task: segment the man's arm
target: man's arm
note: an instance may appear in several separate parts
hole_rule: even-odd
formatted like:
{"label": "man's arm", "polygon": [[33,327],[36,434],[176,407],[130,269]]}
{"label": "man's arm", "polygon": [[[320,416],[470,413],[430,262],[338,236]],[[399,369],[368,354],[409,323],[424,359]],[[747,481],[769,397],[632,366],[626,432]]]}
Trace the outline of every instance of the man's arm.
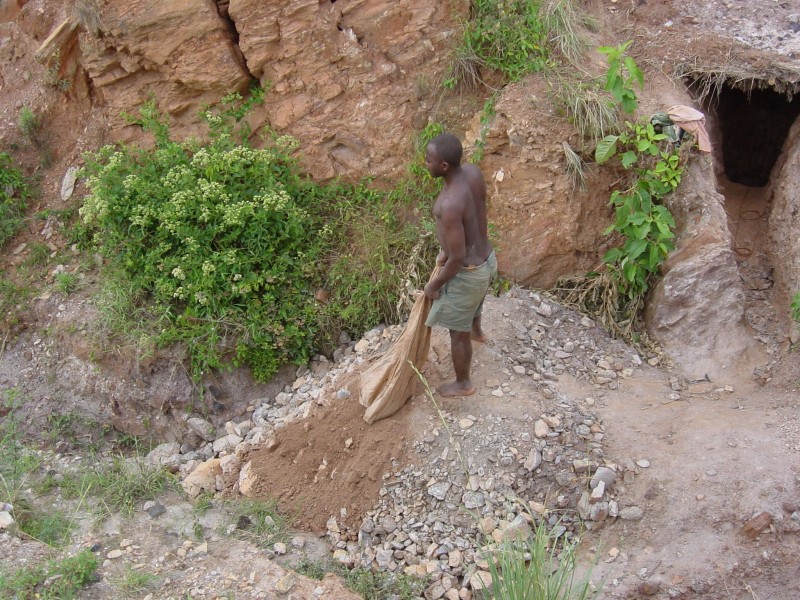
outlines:
{"label": "man's arm", "polygon": [[448,203],[443,206],[439,224],[441,228],[443,251],[447,257],[439,272],[425,287],[425,295],[432,299],[438,298],[440,289],[460,271],[463,266],[466,253],[465,233],[463,223],[463,209],[460,205],[453,203]]}

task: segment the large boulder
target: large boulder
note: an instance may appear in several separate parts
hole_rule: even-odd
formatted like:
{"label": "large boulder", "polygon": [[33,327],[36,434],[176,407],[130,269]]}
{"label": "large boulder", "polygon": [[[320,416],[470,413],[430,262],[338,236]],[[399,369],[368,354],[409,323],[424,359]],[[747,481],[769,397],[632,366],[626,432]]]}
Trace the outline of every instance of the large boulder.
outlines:
{"label": "large boulder", "polygon": [[800,120],[797,120],[791,130],[784,145],[784,151],[773,171],[774,185],[773,202],[769,220],[769,233],[771,253],[770,259],[773,267],[777,293],[775,297],[779,317],[786,319],[789,314],[788,305],[791,297],[800,291]]}
{"label": "large boulder", "polygon": [[676,220],[677,228],[676,249],[670,254],[662,269],[662,277],[649,299],[646,317],[648,330],[685,369],[691,377],[701,378],[707,375],[712,378],[723,377],[726,371],[742,361],[746,354],[754,349],[745,319],[745,297],[736,263],[724,208],[724,197],[716,191],[712,159],[706,155],[691,160],[675,193],[665,200]]}

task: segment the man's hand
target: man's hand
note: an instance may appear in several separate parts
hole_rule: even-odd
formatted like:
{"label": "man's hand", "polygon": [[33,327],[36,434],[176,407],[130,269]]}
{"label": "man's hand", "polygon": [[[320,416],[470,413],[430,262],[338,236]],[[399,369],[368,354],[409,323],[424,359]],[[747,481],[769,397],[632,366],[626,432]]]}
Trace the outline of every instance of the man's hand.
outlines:
{"label": "man's hand", "polygon": [[425,296],[432,300],[437,300],[440,296],[440,289],[434,289],[430,282],[424,287],[424,292]]}

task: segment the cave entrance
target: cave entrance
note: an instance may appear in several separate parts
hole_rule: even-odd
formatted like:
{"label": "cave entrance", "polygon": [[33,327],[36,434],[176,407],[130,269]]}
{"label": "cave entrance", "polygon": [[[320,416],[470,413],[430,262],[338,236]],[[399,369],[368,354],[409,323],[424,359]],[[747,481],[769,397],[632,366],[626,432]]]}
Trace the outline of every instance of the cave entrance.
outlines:
{"label": "cave entrance", "polygon": [[[762,80],[726,80],[710,94],[698,94],[711,126],[715,162],[720,191],[725,197],[725,207],[740,275],[747,292],[748,300],[747,318],[757,333],[771,334],[777,325],[772,306],[773,274],[769,236],[769,221],[772,202],[773,178],[780,169],[789,131],[800,114],[800,95],[779,92]],[[698,86],[708,88],[703,82],[694,81],[689,84],[689,91],[698,92]]]}

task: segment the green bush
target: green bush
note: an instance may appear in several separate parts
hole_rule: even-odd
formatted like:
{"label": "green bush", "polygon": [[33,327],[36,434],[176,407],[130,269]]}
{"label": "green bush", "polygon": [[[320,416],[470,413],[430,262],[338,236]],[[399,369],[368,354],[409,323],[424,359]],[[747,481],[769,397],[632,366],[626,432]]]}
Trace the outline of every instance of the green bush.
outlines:
{"label": "green bush", "polygon": [[520,80],[526,74],[543,70],[548,65],[548,28],[540,13],[540,3],[533,0],[473,0],[471,4],[471,16],[464,32],[464,44],[483,64],[502,73],[510,81]]}
{"label": "green bush", "polygon": [[355,334],[397,315],[396,305],[405,271],[400,265],[411,255],[420,235],[412,220],[397,217],[417,198],[411,187],[403,194],[378,192],[364,185],[317,185],[302,174],[291,156],[298,149],[294,139],[274,136],[264,149],[249,147],[243,118],[253,102],[235,94],[225,98],[220,107],[202,113],[211,131],[207,145],[195,140],[180,142],[170,140],[169,127],[152,102],[145,103],[135,121],[154,136],[155,148],[148,150],[131,146],[107,147],[86,156],[84,172],[90,192],[80,212],[120,289],[150,306],[160,329],[151,335],[158,345],[182,342],[189,352],[193,375],[231,363],[251,365],[255,378],[266,381],[283,363],[306,363],[310,355],[345,328]]}
{"label": "green bush", "polygon": [[[126,146],[118,148],[106,147],[86,158],[85,172],[91,192],[80,211],[85,222],[97,226],[96,241],[114,269],[120,269],[139,287],[148,291],[160,311],[168,316],[174,327],[164,330],[160,342],[185,342],[193,353],[198,370],[221,366],[222,353],[232,349],[238,361],[251,364],[257,377],[266,379],[284,362],[307,360],[315,334],[313,327],[314,306],[311,282],[315,266],[331,232],[321,228],[286,186],[294,171],[287,153],[294,148],[282,138],[274,148],[257,149],[235,144],[220,115],[205,113],[212,130],[212,141],[205,148],[195,141],[181,143],[170,140],[152,101],[141,109],[140,124],[155,135],[156,147],[152,151]],[[236,336],[235,348],[226,348],[226,335]]]}
{"label": "green bush", "polygon": [[14,167],[11,157],[5,153],[0,153],[0,249],[15,235],[23,221],[26,207],[26,202],[28,195],[28,187],[21,172]]}
{"label": "green bush", "polygon": [[792,318],[796,321],[800,323],[800,292],[798,292],[792,298],[790,307]]}

